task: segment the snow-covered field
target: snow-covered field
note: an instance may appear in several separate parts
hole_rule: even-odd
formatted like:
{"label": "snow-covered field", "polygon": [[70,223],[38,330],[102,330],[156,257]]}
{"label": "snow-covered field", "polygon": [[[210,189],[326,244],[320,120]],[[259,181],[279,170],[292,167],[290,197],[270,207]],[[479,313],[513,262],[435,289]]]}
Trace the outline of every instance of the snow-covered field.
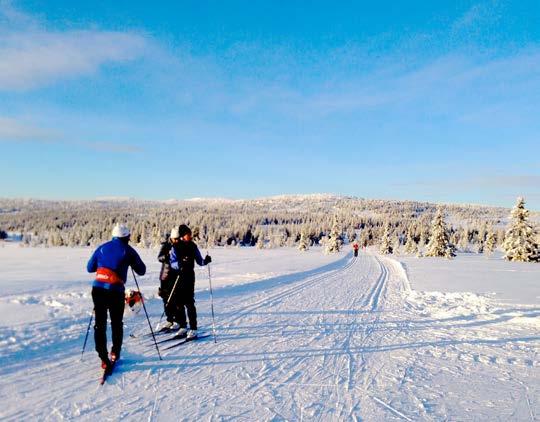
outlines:
{"label": "snow-covered field", "polygon": [[472,292],[493,297],[497,302],[540,306],[540,266],[536,263],[508,262],[502,259],[502,253],[496,252],[490,257],[481,254],[465,253],[459,253],[457,257],[451,260],[428,257],[420,259],[413,257],[399,257],[400,261],[404,264],[411,281],[411,286],[414,290],[427,291]]}
{"label": "snow-covered field", "polygon": [[[122,361],[104,386],[98,386],[99,366],[91,338],[81,363],[81,350],[91,309],[90,276],[84,271],[91,249],[23,248],[9,244],[0,247],[0,357],[3,363],[0,373],[0,420],[332,420],[537,420],[540,416],[540,303],[540,265],[516,264],[472,256],[449,260],[400,258],[401,262],[369,252],[354,259],[347,251],[328,257],[315,248],[305,253],[292,249],[263,250],[238,248],[210,250],[215,262],[211,265],[218,343],[208,338],[166,351],[162,345],[163,361],[159,360],[150,339],[141,335],[149,330],[142,314],[127,317]],[[158,321],[162,311],[162,301],[156,296],[158,269],[155,250],[140,253],[149,266],[149,274],[139,279],[153,323]],[[207,272],[205,268],[197,270],[197,304],[201,329],[210,332],[211,322]]]}

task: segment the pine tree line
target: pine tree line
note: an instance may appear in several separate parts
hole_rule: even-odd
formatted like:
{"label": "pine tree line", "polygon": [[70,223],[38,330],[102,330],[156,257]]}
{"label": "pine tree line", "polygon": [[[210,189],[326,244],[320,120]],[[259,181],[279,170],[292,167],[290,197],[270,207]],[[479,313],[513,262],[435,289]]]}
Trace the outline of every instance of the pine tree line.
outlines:
{"label": "pine tree line", "polygon": [[[116,222],[127,223],[131,229],[133,243],[140,247],[154,247],[164,240],[172,227],[187,223],[193,230],[194,236],[200,246],[255,246],[259,248],[268,248],[288,246],[305,250],[314,245],[322,245],[328,253],[338,251],[342,245],[356,240],[362,246],[378,246],[383,253],[439,254],[434,237],[446,244],[443,256],[452,256],[456,251],[489,253],[502,245],[505,238],[507,209],[465,205],[437,205],[408,201],[387,201],[325,195],[308,195],[237,201],[217,201],[213,200],[160,202],[154,201],[72,201],[0,200],[0,229],[7,232],[22,233],[24,244],[55,246],[93,246],[109,239],[111,229]],[[434,219],[445,228],[435,233]],[[531,237],[536,235],[532,228]],[[445,221],[451,221],[447,228]]]}

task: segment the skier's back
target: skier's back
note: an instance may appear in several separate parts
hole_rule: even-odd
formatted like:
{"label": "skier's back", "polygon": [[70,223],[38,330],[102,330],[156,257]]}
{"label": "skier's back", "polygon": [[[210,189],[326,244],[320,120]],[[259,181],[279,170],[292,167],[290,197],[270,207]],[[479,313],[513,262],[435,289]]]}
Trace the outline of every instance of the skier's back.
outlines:
{"label": "skier's back", "polygon": [[[130,232],[126,226],[117,224],[114,228],[112,234],[112,240],[101,245],[96,249],[87,264],[87,271],[91,273],[96,272],[95,280],[92,285],[92,297],[94,305],[95,318],[94,335],[96,351],[102,361],[102,367],[106,369],[111,367],[111,363],[119,359],[123,338],[123,315],[125,303],[124,293],[128,270],[130,266],[138,275],[145,275],[146,267],[137,253],[128,243],[130,239]],[[112,334],[112,346],[110,360],[108,354],[106,333],[107,311],[110,315]]]}

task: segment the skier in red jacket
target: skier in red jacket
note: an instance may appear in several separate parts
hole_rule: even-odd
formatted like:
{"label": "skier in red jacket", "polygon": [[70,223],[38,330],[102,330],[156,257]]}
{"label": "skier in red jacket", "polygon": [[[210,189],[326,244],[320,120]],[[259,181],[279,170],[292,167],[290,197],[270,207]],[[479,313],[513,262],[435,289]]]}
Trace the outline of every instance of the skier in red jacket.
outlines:
{"label": "skier in red jacket", "polygon": [[358,255],[359,246],[358,242],[354,242],[353,244],[354,256],[357,257]]}

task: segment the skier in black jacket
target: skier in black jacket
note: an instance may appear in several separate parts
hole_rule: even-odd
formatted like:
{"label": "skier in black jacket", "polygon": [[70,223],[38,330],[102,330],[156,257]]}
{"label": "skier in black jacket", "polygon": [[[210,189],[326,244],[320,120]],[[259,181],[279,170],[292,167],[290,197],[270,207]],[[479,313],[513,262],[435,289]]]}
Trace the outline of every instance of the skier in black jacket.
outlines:
{"label": "skier in black jacket", "polygon": [[174,306],[174,296],[170,296],[179,278],[179,268],[176,256],[172,250],[173,246],[179,244],[180,237],[178,228],[172,228],[168,241],[162,244],[158,257],[158,261],[162,263],[160,274],[160,287],[157,294],[162,298],[164,305],[164,310],[166,317],[166,322],[157,325],[156,330],[161,331],[177,329],[179,326],[175,313],[177,307]]}
{"label": "skier in black jacket", "polygon": [[[174,302],[176,309],[175,315],[177,316],[180,327],[178,335],[186,335],[189,340],[197,337],[197,315],[195,306],[194,291],[195,278],[194,265],[195,261],[200,266],[208,265],[212,261],[210,256],[208,255],[203,259],[197,246],[192,240],[192,233],[189,227],[182,224],[179,228],[179,233],[180,241],[172,247],[171,255],[178,259],[179,269],[179,279],[177,287],[174,293]],[[186,312],[189,320],[190,330],[187,331]]]}

